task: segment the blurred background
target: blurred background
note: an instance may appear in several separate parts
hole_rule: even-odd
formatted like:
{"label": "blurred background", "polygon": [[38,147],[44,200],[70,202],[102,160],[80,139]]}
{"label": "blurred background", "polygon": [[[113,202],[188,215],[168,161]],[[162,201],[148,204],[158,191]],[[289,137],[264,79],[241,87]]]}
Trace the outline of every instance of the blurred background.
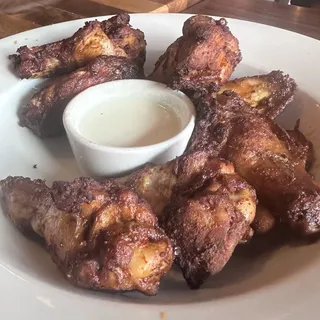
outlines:
{"label": "blurred background", "polygon": [[120,12],[137,13],[143,12],[154,13],[198,13],[210,15],[241,19],[262,23],[295,31],[315,38],[320,39],[320,0],[0,0],[0,38],[5,37],[23,31],[46,25],[77,19],[116,14]]}

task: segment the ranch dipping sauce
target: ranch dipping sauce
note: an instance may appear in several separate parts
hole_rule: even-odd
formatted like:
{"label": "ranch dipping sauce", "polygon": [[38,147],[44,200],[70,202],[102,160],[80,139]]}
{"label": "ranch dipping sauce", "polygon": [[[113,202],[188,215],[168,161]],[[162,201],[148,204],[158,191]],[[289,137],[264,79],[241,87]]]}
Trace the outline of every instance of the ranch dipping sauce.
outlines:
{"label": "ranch dipping sauce", "polygon": [[79,94],[69,102],[63,113],[63,124],[76,162],[83,175],[95,178],[120,177],[140,168],[147,163],[158,164],[163,164],[176,158],[183,154],[187,146],[195,125],[195,108],[192,102],[183,92],[170,89],[164,84],[147,80],[133,79],[106,82],[87,89]]}
{"label": "ranch dipping sauce", "polygon": [[78,130],[81,135],[87,139],[97,144],[106,146],[117,147],[140,147],[147,146],[163,142],[175,136],[184,129],[183,122],[173,108],[157,101],[152,95],[147,96],[130,98],[127,96],[113,98],[104,103],[100,104],[94,108],[88,108],[88,112],[85,113],[78,125]]}

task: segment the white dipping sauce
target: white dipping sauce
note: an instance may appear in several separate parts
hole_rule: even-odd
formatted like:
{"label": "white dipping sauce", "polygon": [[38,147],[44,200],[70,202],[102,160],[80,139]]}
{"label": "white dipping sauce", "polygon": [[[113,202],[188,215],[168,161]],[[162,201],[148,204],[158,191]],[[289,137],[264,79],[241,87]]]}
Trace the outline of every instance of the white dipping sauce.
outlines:
{"label": "white dipping sauce", "polygon": [[117,97],[109,101],[94,108],[89,109],[87,113],[85,113],[78,126],[79,133],[91,141],[101,145],[117,147],[137,147],[146,146],[162,142],[171,138],[181,132],[183,128],[181,120],[175,111],[169,106],[160,104],[151,97],[146,97],[140,98],[136,97],[131,99],[127,97]]}

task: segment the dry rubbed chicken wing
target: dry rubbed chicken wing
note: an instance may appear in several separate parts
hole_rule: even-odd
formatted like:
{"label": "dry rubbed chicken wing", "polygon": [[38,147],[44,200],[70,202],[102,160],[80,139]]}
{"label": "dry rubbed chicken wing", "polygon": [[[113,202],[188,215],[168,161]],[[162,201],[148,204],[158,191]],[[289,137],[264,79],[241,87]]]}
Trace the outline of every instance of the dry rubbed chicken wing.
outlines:
{"label": "dry rubbed chicken wing", "polygon": [[49,252],[53,260],[67,279],[77,286],[94,289],[102,289],[120,291],[136,290],[148,295],[153,295],[157,292],[160,280],[171,267],[173,260],[173,250],[169,239],[158,226],[156,217],[147,203],[137,196],[134,191],[119,187],[111,181],[98,182],[88,178],[80,178],[70,182],[54,182],[51,189],[41,180],[32,181],[28,178],[16,177],[9,177],[0,182],[3,195],[4,212],[17,227],[26,232],[34,232],[44,238]]}
{"label": "dry rubbed chicken wing", "polygon": [[[297,124],[293,130],[288,130],[287,133],[290,138],[286,140],[288,144],[291,152],[305,168],[308,172],[315,160],[314,153],[313,144],[309,141],[306,138],[299,130],[299,120]],[[256,234],[263,234],[267,233],[273,229],[277,223],[276,218],[277,214],[272,214],[271,211],[264,206],[260,202],[257,206],[255,218],[253,222],[252,226]]]}
{"label": "dry rubbed chicken wing", "polygon": [[[147,164],[142,168],[125,177],[116,180],[118,184],[127,187],[134,189],[137,194],[145,199],[151,206],[156,215],[161,218],[164,209],[168,204],[174,192],[177,188],[180,190],[186,185],[190,185],[191,181],[200,181],[200,176],[203,179],[209,179],[210,177],[223,169],[233,172],[233,167],[230,163],[226,164],[222,161],[216,158],[211,156],[209,152],[200,152],[190,153],[179,157],[162,165]],[[255,194],[250,186],[243,182],[244,189],[243,190],[243,208],[240,210],[249,224],[253,221],[255,214]],[[193,188],[198,189],[197,184]]]}
{"label": "dry rubbed chicken wing", "polygon": [[204,91],[209,88],[217,91],[229,78],[237,65],[241,59],[241,54],[238,41],[232,34],[227,26],[226,19],[221,19],[217,21],[210,17],[197,15],[190,18],[184,23],[183,30],[183,35],[170,45],[166,51],[158,60],[152,73],[149,77],[150,80],[161,82],[166,84],[172,88],[187,91],[199,90]]}
{"label": "dry rubbed chicken wing", "polygon": [[192,153],[199,150],[209,151],[213,155],[232,161],[238,174],[248,181],[256,190],[259,202],[269,210],[277,219],[291,227],[296,233],[307,236],[320,235],[320,187],[306,171],[306,161],[297,150],[297,146],[288,133],[277,125],[272,119],[260,114],[235,94],[229,91],[215,97],[211,94],[205,98],[197,105],[198,113],[198,118],[196,126],[187,151]]}
{"label": "dry rubbed chicken wing", "polygon": [[40,46],[32,47],[23,46],[17,50],[18,54],[11,55],[17,75],[21,78],[29,78],[48,77],[55,74],[69,72],[79,67],[83,66],[93,59],[101,55],[123,56],[131,60],[135,60],[141,67],[144,64],[146,52],[146,45],[143,32],[137,29],[133,29],[129,24],[130,18],[128,14],[122,13],[102,22],[96,21],[87,22],[84,27],[78,30],[72,37],[56,42]]}
{"label": "dry rubbed chicken wing", "polygon": [[176,257],[176,262],[180,267],[189,286],[194,289],[199,288],[209,275],[213,275],[221,271],[231,257],[235,248],[250,232],[248,216],[254,216],[256,202],[254,190],[241,178],[235,173],[232,165],[221,162],[218,167],[209,174],[204,176],[199,176],[184,185],[175,187],[169,204],[165,209],[160,224],[174,244],[179,249],[179,253]]}
{"label": "dry rubbed chicken wing", "polygon": [[250,225],[254,219],[256,206],[256,197],[254,189],[244,180],[235,173],[232,164],[215,158],[203,152],[198,152],[193,154],[182,156],[163,165],[155,166],[149,165],[127,177],[118,181],[132,188],[142,197],[148,201],[153,209],[158,214],[160,224],[177,248],[176,261],[180,267],[187,282],[191,288],[198,288],[210,274],[215,274],[223,268],[230,258],[236,246],[250,234]]}
{"label": "dry rubbed chicken wing", "polygon": [[248,104],[257,109],[259,113],[264,114],[273,119],[282,112],[288,103],[292,101],[297,88],[295,81],[287,75],[280,71],[273,71],[268,74],[246,77],[226,82],[219,92],[222,93],[226,91],[233,91],[242,97]]}
{"label": "dry rubbed chicken wing", "polygon": [[56,136],[64,132],[62,121],[62,114],[68,102],[79,93],[92,86],[110,81],[124,79],[133,79],[143,77],[143,72],[140,66],[124,57],[108,56],[99,56],[92,61],[86,66],[66,75],[61,76],[55,79],[37,93],[35,93],[28,104],[20,110],[19,116],[21,125],[31,129],[33,133],[41,137],[49,137]]}

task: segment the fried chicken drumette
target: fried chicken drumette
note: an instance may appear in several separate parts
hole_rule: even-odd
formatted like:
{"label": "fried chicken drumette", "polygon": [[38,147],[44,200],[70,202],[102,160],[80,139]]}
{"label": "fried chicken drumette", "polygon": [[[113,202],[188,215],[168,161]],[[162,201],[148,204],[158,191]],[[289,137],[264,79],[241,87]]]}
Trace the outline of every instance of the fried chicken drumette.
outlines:
{"label": "fried chicken drumette", "polygon": [[183,35],[170,45],[166,51],[158,60],[152,73],[149,77],[150,80],[161,82],[166,84],[172,88],[185,91],[191,91],[198,90],[205,91],[209,88],[217,91],[229,78],[237,65],[241,59],[241,54],[238,41],[232,34],[227,26],[226,19],[221,19],[216,21],[210,17],[198,15],[195,15],[187,20],[184,24],[183,29]]}
{"label": "fried chicken drumette", "polygon": [[176,186],[169,204],[165,209],[161,221],[161,226],[177,248],[179,248],[179,253],[176,257],[176,262],[179,266],[189,286],[193,289],[199,288],[206,278],[221,271],[231,257],[237,245],[243,241],[250,233],[250,220],[255,215],[256,202],[254,190],[241,178],[235,172],[231,163],[219,162],[214,170],[208,175],[196,177],[186,184]]}
{"label": "fried chicken drumette", "polygon": [[127,13],[122,13],[102,22],[96,21],[88,22],[71,37],[60,41],[44,45],[30,48],[26,46],[21,47],[17,50],[18,54],[11,55],[17,75],[21,78],[31,78],[48,77],[52,75],[73,71],[77,68],[82,67],[95,58],[101,55],[120,56],[133,60],[142,67],[144,63],[146,54],[146,45],[143,32],[130,26],[130,17]]}
{"label": "fried chicken drumette", "polygon": [[[313,144],[309,141],[306,138],[299,130],[299,120],[293,130],[288,130],[287,133],[289,135],[289,139],[284,139],[287,141],[290,151],[298,161],[302,167],[304,167],[307,172],[309,171],[314,161],[314,151]],[[259,203],[256,210],[256,214],[252,226],[256,234],[263,234],[267,233],[273,229],[277,224],[276,217],[279,215],[273,214],[270,210],[260,203]]]}
{"label": "fried chicken drumette", "polygon": [[236,246],[250,235],[250,225],[254,219],[256,206],[256,197],[254,189],[244,180],[235,173],[232,164],[215,158],[204,152],[199,152],[182,156],[163,165],[156,166],[149,165],[118,182],[131,187],[142,197],[148,201],[158,216],[160,224],[177,248],[176,262],[180,267],[187,282],[191,288],[198,288],[210,274],[215,274],[223,268],[230,258]]}
{"label": "fried chicken drumette", "polygon": [[133,79],[143,77],[143,73],[142,68],[138,66],[135,62],[131,61],[124,57],[108,56],[99,56],[92,61],[86,66],[66,75],[61,76],[55,79],[39,91],[35,93],[28,104],[20,110],[19,119],[20,117],[20,125],[24,126],[32,130],[32,132],[41,137],[52,137],[62,134],[64,131],[62,120],[62,115],[65,108],[69,101],[78,94],[86,89],[95,85],[111,81],[123,79]]}
{"label": "fried chicken drumette", "polygon": [[192,153],[198,150],[205,150],[216,156],[232,161],[238,174],[248,181],[256,190],[259,202],[278,220],[287,225],[298,234],[306,236],[312,236],[320,234],[320,187],[306,171],[306,149],[302,152],[298,152],[299,149],[296,138],[293,142],[293,138],[270,118],[260,114],[237,95],[229,91],[222,95],[209,95],[198,104],[198,118],[195,130],[189,144],[188,151]]}
{"label": "fried chicken drumette", "polygon": [[54,262],[69,281],[78,286],[87,288],[120,291],[136,290],[148,295],[156,294],[160,280],[171,267],[173,260],[173,249],[167,236],[158,226],[156,217],[148,204],[138,197],[134,191],[122,188],[110,181],[98,182],[88,178],[80,178],[70,182],[54,182],[51,189],[41,180],[32,181],[28,178],[16,177],[10,177],[0,182],[3,195],[4,212],[17,227],[26,233],[35,232],[45,240],[49,252]]}
{"label": "fried chicken drumette", "polygon": [[226,91],[233,91],[242,97],[248,104],[257,109],[259,113],[264,114],[273,119],[282,112],[288,103],[291,102],[297,89],[297,86],[294,80],[280,71],[273,71],[269,73],[257,76],[250,76],[229,81],[221,88],[219,92],[222,93]]}

